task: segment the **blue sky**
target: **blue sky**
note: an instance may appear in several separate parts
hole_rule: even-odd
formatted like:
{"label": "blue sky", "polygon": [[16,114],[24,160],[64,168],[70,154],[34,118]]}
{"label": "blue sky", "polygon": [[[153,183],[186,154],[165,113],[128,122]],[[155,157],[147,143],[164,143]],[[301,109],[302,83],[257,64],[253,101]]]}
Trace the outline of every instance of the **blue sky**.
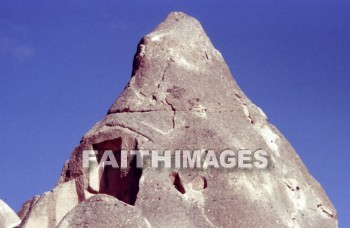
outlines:
{"label": "blue sky", "polygon": [[49,1],[36,1],[2,0],[0,4],[0,145],[2,157],[0,161],[0,197],[17,210],[24,201],[35,195],[52,189],[66,160],[83,135],[106,114],[107,109],[121,92],[131,75],[132,59],[140,38],[148,33],[172,11],[182,11],[198,19],[201,23],[217,49],[222,53],[236,80],[248,97],[265,111],[271,122],[279,128],[296,150],[314,177],[319,181],[338,210],[340,227],[350,227],[350,168],[348,164],[350,160],[350,126],[349,122],[350,110],[350,1],[324,0],[205,1],[103,1],[76,0]]}

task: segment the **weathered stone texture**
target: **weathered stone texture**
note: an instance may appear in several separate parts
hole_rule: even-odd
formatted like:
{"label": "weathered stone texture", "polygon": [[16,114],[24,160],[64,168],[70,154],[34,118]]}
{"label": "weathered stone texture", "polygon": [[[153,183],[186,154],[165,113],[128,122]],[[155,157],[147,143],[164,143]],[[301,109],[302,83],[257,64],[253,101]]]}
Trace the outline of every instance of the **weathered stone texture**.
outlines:
{"label": "weathered stone texture", "polygon": [[[132,76],[124,91],[111,107],[104,119],[96,124],[82,139],[81,143],[73,152],[63,171],[55,189],[30,203],[21,215],[23,227],[57,227],[246,227],[337,227],[336,211],[320,185],[309,173],[292,147],[276,128],[268,122],[266,115],[246,97],[234,80],[221,54],[215,49],[198,21],[185,14],[176,12],[171,14],[156,29],[141,40],[134,58]],[[237,149],[262,149],[268,152],[271,165],[265,170],[243,170],[227,171],[220,169],[192,169],[174,170],[170,169],[156,170],[149,167],[139,170],[132,166],[126,171],[108,169],[91,171],[82,168],[82,153],[84,149],[104,150],[109,149],[116,151],[123,149],[157,149],[161,151],[165,149],[212,149],[218,152],[226,148]]]}

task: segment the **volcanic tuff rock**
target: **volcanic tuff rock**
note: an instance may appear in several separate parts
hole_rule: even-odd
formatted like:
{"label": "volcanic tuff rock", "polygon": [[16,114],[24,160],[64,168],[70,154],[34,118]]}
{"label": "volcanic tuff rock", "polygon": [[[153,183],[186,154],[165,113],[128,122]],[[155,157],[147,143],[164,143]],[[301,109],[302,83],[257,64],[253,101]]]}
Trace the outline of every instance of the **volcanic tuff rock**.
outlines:
{"label": "volcanic tuff rock", "polygon": [[[73,151],[69,160],[65,165],[55,189],[27,202],[22,209],[22,227],[80,227],[84,226],[97,227],[286,227],[337,227],[336,211],[320,185],[313,179],[292,147],[278,130],[268,122],[266,115],[245,96],[234,80],[221,54],[215,49],[198,21],[182,13],[176,12],[171,14],[154,31],[144,37],[139,44],[134,58],[132,76],[124,91],[111,107],[104,119],[96,124],[82,139],[79,146]],[[240,149],[262,149],[268,152],[270,164],[267,169],[260,170],[186,169],[155,169],[147,166],[142,169],[135,168],[135,160],[130,160],[130,167],[126,170],[107,168],[84,169],[82,165],[83,149],[114,150],[117,157],[121,149],[156,149],[160,151],[167,149],[212,149],[218,153],[227,147],[236,151]],[[95,160],[101,159],[98,154]]]}
{"label": "volcanic tuff rock", "polygon": [[17,215],[7,204],[0,199],[0,228],[10,228],[17,227],[21,222],[20,218]]}

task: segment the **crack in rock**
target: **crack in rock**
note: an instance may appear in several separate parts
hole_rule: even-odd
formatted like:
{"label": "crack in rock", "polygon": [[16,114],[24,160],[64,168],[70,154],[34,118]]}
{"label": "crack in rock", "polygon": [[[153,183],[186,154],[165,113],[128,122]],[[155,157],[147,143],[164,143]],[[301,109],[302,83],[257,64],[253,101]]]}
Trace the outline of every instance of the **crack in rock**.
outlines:
{"label": "crack in rock", "polygon": [[336,218],[337,216],[335,215],[327,208],[321,203],[317,205],[317,209],[318,208],[329,217],[332,218]]}
{"label": "crack in rock", "polygon": [[173,116],[172,120],[173,124],[173,129],[175,129],[175,122],[176,110],[174,106],[170,103],[166,100],[168,99],[165,99],[166,104],[170,106],[173,112]]}
{"label": "crack in rock", "polygon": [[127,129],[139,135],[140,135],[145,138],[149,141],[154,142],[150,137],[140,132],[133,128],[127,126],[123,124],[117,123],[106,123],[106,126],[111,127],[118,127],[122,128]]}
{"label": "crack in rock", "polygon": [[165,68],[164,72],[163,70],[162,78],[157,87],[158,87],[158,90],[160,88],[161,84],[165,81],[165,77],[166,73],[170,66],[171,62],[168,62],[166,67]]}

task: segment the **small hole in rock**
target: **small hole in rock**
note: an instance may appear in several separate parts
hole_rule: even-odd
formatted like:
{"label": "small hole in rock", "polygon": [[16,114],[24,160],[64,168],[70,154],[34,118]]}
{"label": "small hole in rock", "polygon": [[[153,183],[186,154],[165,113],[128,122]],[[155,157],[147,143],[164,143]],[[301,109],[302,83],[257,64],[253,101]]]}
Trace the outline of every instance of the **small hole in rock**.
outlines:
{"label": "small hole in rock", "polygon": [[207,187],[207,179],[204,177],[202,177],[202,178],[204,182],[203,190],[204,189],[208,188]]}
{"label": "small hole in rock", "polygon": [[186,192],[181,179],[178,173],[176,172],[172,173],[171,175],[173,178],[173,184],[178,191],[183,194],[186,193]]}

